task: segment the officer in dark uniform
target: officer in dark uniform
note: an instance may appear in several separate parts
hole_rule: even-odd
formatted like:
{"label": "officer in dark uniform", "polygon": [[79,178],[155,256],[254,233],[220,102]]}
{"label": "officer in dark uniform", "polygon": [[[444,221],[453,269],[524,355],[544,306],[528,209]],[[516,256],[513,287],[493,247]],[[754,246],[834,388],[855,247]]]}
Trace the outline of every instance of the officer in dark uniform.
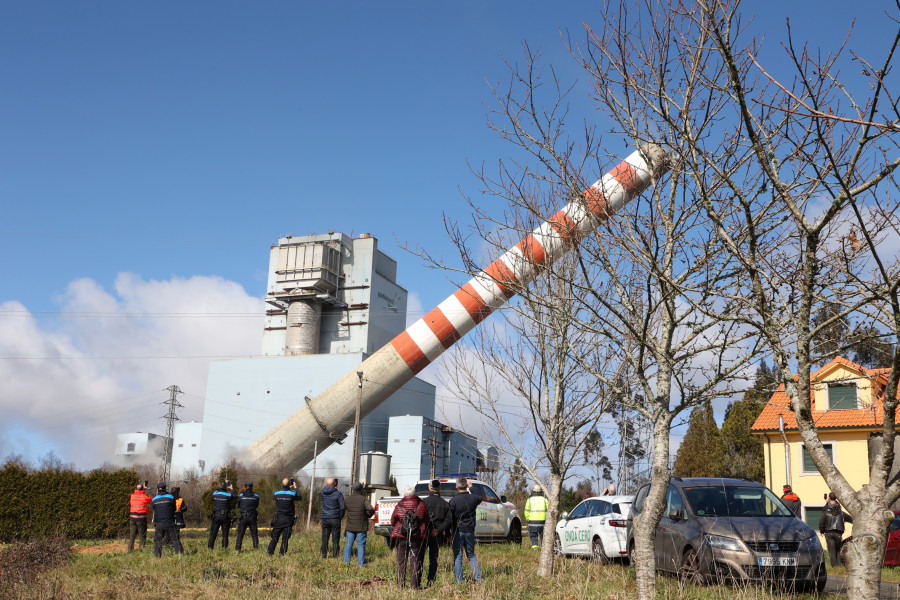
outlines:
{"label": "officer in dark uniform", "polygon": [[175,522],[175,499],[173,495],[166,492],[166,484],[162,481],[158,486],[158,492],[152,501],[154,512],[155,533],[154,538],[154,555],[159,558],[162,556],[162,551],[167,538],[177,554],[185,554],[181,544],[179,530]]}
{"label": "officer in dark uniform", "polygon": [[251,535],[254,549],[258,549],[258,529],[257,524],[258,514],[259,496],[254,492],[252,483],[247,483],[243,492],[238,498],[239,521],[237,529],[237,536],[235,548],[239,553],[241,550],[243,537],[247,528],[249,528]]}
{"label": "officer in dark uniform", "polygon": [[295,521],[295,505],[301,498],[300,494],[296,491],[297,487],[293,479],[284,478],[282,489],[274,493],[276,509],[272,522],[271,540],[268,547],[268,555],[273,556],[280,535],[282,539],[281,543],[280,554],[285,555],[288,549],[288,543],[292,533],[292,528]]}
{"label": "officer in dark uniform", "polygon": [[226,480],[220,483],[219,488],[214,491],[212,495],[213,506],[212,521],[208,543],[208,547],[211,551],[214,547],[219,528],[222,528],[222,547],[227,549],[229,531],[231,524],[231,512],[236,499],[236,495],[233,490],[233,487],[230,481]]}

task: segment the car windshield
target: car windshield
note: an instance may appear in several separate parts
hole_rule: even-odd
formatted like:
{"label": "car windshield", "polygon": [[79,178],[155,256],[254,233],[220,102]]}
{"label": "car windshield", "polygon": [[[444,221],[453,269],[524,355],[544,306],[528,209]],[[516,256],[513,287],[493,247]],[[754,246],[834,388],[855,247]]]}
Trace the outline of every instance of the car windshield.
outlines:
{"label": "car windshield", "polygon": [[685,487],[683,490],[695,515],[703,517],[723,516],[734,517],[742,516],[753,517],[790,517],[794,516],[771,491],[764,487],[724,484],[719,486]]}
{"label": "car windshield", "polygon": [[[442,482],[441,484],[440,495],[445,498],[451,498],[459,494],[455,486],[455,482]],[[428,484],[426,483],[417,483],[414,488],[414,494],[419,495],[425,495],[429,493]]]}

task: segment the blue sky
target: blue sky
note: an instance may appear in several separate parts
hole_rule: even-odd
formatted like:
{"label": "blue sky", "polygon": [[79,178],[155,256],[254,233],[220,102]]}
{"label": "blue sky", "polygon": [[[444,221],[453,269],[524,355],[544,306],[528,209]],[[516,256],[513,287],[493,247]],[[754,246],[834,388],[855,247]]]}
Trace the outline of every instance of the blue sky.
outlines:
{"label": "blue sky", "polygon": [[[200,334],[189,328],[126,322],[121,314],[204,313],[256,314],[264,290],[269,246],[281,235],[337,230],[354,236],[367,231],[379,238],[381,249],[399,260],[398,281],[410,291],[413,308],[428,310],[454,290],[446,275],[427,268],[399,248],[396,240],[456,260],[444,232],[442,214],[464,222],[469,215],[461,194],[478,196],[479,186],[468,165],[492,164],[511,152],[485,124],[489,85],[507,77],[503,59],[519,60],[525,39],[567,78],[576,77],[576,66],[560,40],[560,29],[582,34],[581,20],[598,25],[594,2],[395,2],[389,3],[235,2],[44,2],[0,3],[0,77],[4,90],[0,120],[0,257],[0,367],[9,386],[0,393],[0,409],[20,406],[37,392],[69,399],[75,408],[140,396],[177,382],[195,398],[185,416],[197,418],[205,389],[206,359],[179,360],[179,356],[234,355],[258,352],[259,321],[234,318],[202,333],[218,340],[213,351],[192,341]],[[886,47],[891,30],[875,3],[746,2],[745,14],[756,14],[757,30],[780,39],[789,16],[797,38],[833,48],[855,16],[860,18],[850,47],[870,52]],[[15,451],[37,453],[54,447],[58,400],[40,410],[13,410],[5,430],[0,429],[0,455]],[[144,410],[101,422],[106,433],[134,428],[163,412],[153,399]],[[590,117],[592,107],[584,97],[575,110]],[[47,370],[58,370],[58,388],[48,384]],[[22,357],[43,357],[32,371]],[[778,62],[774,40],[763,52]],[[500,200],[480,197],[500,212]],[[72,378],[86,379],[75,393]],[[109,359],[135,357],[128,364]]]}

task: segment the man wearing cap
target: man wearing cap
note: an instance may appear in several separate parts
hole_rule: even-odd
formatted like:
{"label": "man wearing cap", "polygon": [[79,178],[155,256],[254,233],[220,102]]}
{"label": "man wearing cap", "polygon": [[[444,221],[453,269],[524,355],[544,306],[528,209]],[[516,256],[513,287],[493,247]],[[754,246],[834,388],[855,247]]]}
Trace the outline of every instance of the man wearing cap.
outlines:
{"label": "man wearing cap", "polygon": [[797,518],[801,518],[801,502],[797,494],[793,492],[792,488],[790,484],[785,484],[783,487],[783,496],[780,498],[785,505]]}
{"label": "man wearing cap", "polygon": [[154,539],[154,554],[157,558],[161,558],[166,539],[168,539],[177,554],[185,554],[180,541],[180,534],[175,522],[175,496],[166,492],[166,484],[162,481],[157,487],[158,493],[152,500],[154,515],[155,532]]}
{"label": "man wearing cap", "polygon": [[130,510],[128,552],[133,551],[136,537],[140,535],[139,542],[139,549],[143,549],[146,542],[147,526],[147,522],[149,507],[152,502],[152,497],[147,493],[144,484],[138,484],[130,497]]}
{"label": "man wearing cap", "polygon": [[451,534],[452,528],[452,519],[448,502],[440,496],[441,482],[434,478],[429,484],[429,495],[423,500],[429,513],[430,525],[427,537],[427,542],[429,562],[426,587],[430,587],[434,582],[436,578],[439,548]]}
{"label": "man wearing cap", "polygon": [[237,535],[235,547],[236,551],[240,552],[242,547],[242,541],[246,530],[249,528],[253,544],[253,550],[258,549],[258,525],[257,527],[258,514],[259,496],[254,492],[252,483],[247,483],[243,492],[238,498],[239,521],[237,529]]}
{"label": "man wearing cap", "polygon": [[536,483],[533,487],[531,495],[526,502],[524,510],[524,514],[525,518],[528,522],[529,535],[532,549],[539,549],[543,537],[546,515],[549,505],[547,498],[543,496],[541,486]]}
{"label": "man wearing cap", "polygon": [[355,540],[357,547],[357,563],[360,567],[365,566],[365,548],[366,544],[369,518],[374,514],[374,509],[363,492],[363,485],[359,482],[355,482],[352,487],[353,493],[345,499],[345,505],[347,520],[345,530],[345,543],[343,555],[343,563],[350,567],[353,544]]}

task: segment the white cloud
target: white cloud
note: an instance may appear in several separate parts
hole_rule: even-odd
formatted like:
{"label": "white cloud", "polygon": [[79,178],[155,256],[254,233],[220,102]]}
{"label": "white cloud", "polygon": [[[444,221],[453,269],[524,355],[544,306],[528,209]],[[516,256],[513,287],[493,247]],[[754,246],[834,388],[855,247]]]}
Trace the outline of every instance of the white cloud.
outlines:
{"label": "white cloud", "polygon": [[92,467],[112,458],[115,434],[132,431],[164,432],[166,387],[175,384],[182,390],[180,418],[185,421],[200,420],[210,357],[226,357],[259,354],[264,308],[262,300],[248,295],[240,285],[217,277],[176,278],[164,281],[145,280],[132,273],[121,273],[110,292],[91,279],[73,280],[59,298],[61,316],[51,319],[30,313],[19,301],[0,303],[0,377],[5,383],[0,389],[0,457],[19,452],[31,461],[51,450],[80,467]]}

